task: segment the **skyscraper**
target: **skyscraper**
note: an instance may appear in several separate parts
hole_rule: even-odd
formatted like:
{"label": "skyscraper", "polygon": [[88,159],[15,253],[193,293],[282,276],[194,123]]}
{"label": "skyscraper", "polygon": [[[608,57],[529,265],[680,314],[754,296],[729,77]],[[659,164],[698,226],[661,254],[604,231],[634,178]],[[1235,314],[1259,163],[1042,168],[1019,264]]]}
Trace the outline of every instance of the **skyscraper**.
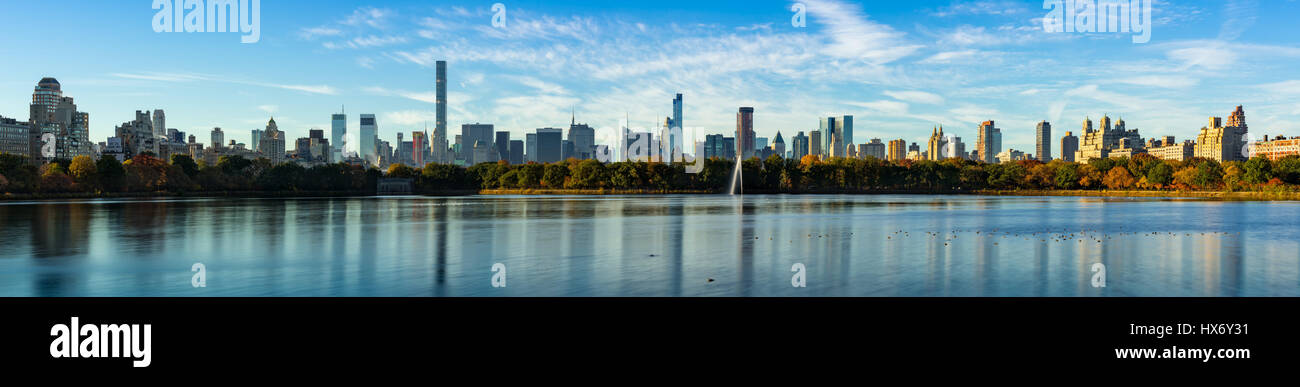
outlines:
{"label": "skyscraper", "polygon": [[32,105],[41,107],[45,111],[38,113],[39,109],[32,109],[32,117],[30,117],[32,122],[44,122],[50,120],[49,118],[55,111],[59,102],[63,96],[60,83],[53,77],[47,77],[40,80],[34,90],[32,98]]}
{"label": "skyscraper", "polygon": [[683,141],[681,137],[684,133],[683,112],[683,94],[677,93],[673,102],[673,111],[672,124],[669,128],[670,136],[667,137],[669,146],[667,150],[667,155],[676,155],[685,151],[681,149]]}
{"label": "skyscraper", "polygon": [[581,160],[590,159],[594,158],[595,140],[595,133],[593,128],[586,124],[576,124],[576,116],[572,117],[568,135],[568,139],[573,145],[573,153],[571,156]]}
{"label": "skyscraper", "polygon": [[278,126],[273,118],[271,118],[262,134],[260,142],[260,153],[271,161],[272,165],[279,164],[285,160],[286,141],[287,137],[284,133],[278,130]]}
{"label": "skyscraper", "polygon": [[216,150],[220,150],[224,145],[224,133],[220,127],[215,127],[211,132],[210,139],[211,143],[210,148]]}
{"label": "skyscraper", "polygon": [[541,163],[554,163],[562,160],[563,130],[556,128],[541,128],[536,130],[536,151],[537,155],[533,161]]}
{"label": "skyscraper", "polygon": [[330,142],[333,149],[333,159],[342,161],[345,143],[345,138],[347,131],[347,117],[345,113],[332,114],[332,122]]}
{"label": "skyscraper", "polygon": [[153,131],[154,137],[166,137],[166,132],[165,115],[164,110],[160,109],[155,109],[153,112]]}
{"label": "skyscraper", "polygon": [[446,163],[450,161],[447,152],[448,145],[447,132],[446,101],[447,97],[446,90],[446,61],[436,61],[436,124],[432,143],[433,151],[432,149],[433,162]]}
{"label": "skyscraper", "polygon": [[820,158],[825,159],[823,144],[823,132],[819,130],[814,130],[810,132],[809,139],[809,145],[808,154],[817,156]]}
{"label": "skyscraper", "polygon": [[1079,146],[1079,140],[1071,131],[1067,131],[1061,139],[1061,160],[1068,162],[1075,162],[1076,160],[1075,156]]}
{"label": "skyscraper", "polygon": [[995,127],[995,122],[991,120],[983,122],[979,125],[976,149],[978,160],[987,163],[995,163],[997,154],[1001,152],[1001,130]]}
{"label": "skyscraper", "polygon": [[496,148],[492,145],[495,141],[494,136],[495,134],[494,125],[477,123],[462,125],[461,136],[462,149],[461,151],[463,158],[468,166],[486,162],[492,162],[497,161],[490,159],[499,154],[494,151],[488,154],[490,157],[486,159],[479,158],[473,151],[476,143],[481,142],[489,147]]}
{"label": "skyscraper", "polygon": [[411,151],[411,157],[413,166],[417,168],[422,168],[426,165],[424,157],[426,147],[425,140],[425,133],[416,131],[412,132]]}
{"label": "skyscraper", "polygon": [[907,142],[903,139],[898,139],[896,140],[891,140],[888,144],[888,154],[887,156],[889,161],[900,161],[906,159],[907,149]]}
{"label": "skyscraper", "polygon": [[368,166],[376,166],[379,162],[379,154],[377,146],[377,122],[374,114],[361,114],[359,130],[357,138],[358,145],[356,151],[361,158],[366,162]]}
{"label": "skyscraper", "polygon": [[809,137],[804,132],[800,131],[792,140],[792,158],[795,160],[800,160],[805,156],[809,154]]}
{"label": "skyscraper", "polygon": [[754,107],[740,107],[737,115],[736,138],[738,142],[738,155],[743,159],[747,159],[755,155],[755,134],[753,126]]}
{"label": "skyscraper", "polygon": [[947,151],[947,138],[944,137],[942,127],[935,127],[927,143],[927,149],[926,151],[927,159],[935,161],[939,161],[945,158],[945,154]]}
{"label": "skyscraper", "polygon": [[259,129],[252,129],[251,132],[251,150],[254,152],[261,152],[260,144],[264,131],[265,130]]}
{"label": "skyscraper", "polygon": [[495,135],[494,147],[497,154],[497,160],[505,160],[508,162],[510,159],[510,148],[509,150],[510,142],[510,133],[506,131],[497,131]]}
{"label": "skyscraper", "polygon": [[510,151],[509,162],[512,164],[524,164],[524,141],[520,140],[511,140],[509,143],[509,153]]}
{"label": "skyscraper", "polygon": [[1046,163],[1052,161],[1052,153],[1051,140],[1052,136],[1051,125],[1048,121],[1043,121],[1037,124],[1035,133],[1036,135],[1036,143],[1035,154],[1040,162]]}
{"label": "skyscraper", "polygon": [[821,118],[819,122],[819,130],[821,134],[821,140],[818,145],[822,151],[817,154],[823,158],[832,157],[845,157],[847,154],[847,146],[852,143],[853,121],[853,116],[826,117]]}
{"label": "skyscraper", "polygon": [[873,157],[882,160],[887,160],[887,153],[886,144],[876,137],[868,143],[862,145],[858,157],[861,158]]}
{"label": "skyscraper", "polygon": [[778,131],[773,142],[773,153],[783,158],[786,157],[786,145],[784,140],[780,132]]}

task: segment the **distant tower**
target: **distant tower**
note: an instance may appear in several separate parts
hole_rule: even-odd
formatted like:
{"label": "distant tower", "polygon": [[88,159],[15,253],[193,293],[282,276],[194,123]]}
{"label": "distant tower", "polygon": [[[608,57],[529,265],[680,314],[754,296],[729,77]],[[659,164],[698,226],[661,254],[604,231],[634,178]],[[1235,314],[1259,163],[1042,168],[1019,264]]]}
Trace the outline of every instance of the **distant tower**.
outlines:
{"label": "distant tower", "polygon": [[156,138],[161,137],[165,137],[167,132],[165,121],[165,115],[164,110],[160,109],[153,110],[153,120],[152,124],[153,128],[153,136]]}
{"label": "distant tower", "polygon": [[333,156],[333,160],[343,160],[343,152],[345,148],[345,141],[347,130],[347,116],[344,109],[341,109],[340,113],[332,115],[331,139],[330,137]]}
{"label": "distant tower", "polygon": [[43,107],[45,112],[43,116],[36,116],[38,109],[32,109],[34,115],[30,118],[32,122],[45,122],[54,114],[63,96],[60,83],[54,78],[47,77],[40,80],[33,93],[32,100],[32,105]]}
{"label": "distant tower", "polygon": [[1045,120],[1037,124],[1035,133],[1036,135],[1036,146],[1035,153],[1039,161],[1046,163],[1052,160],[1051,138],[1052,138],[1051,124]]}
{"label": "distant tower", "polygon": [[1070,132],[1068,130],[1065,135],[1061,140],[1061,160],[1068,162],[1076,162],[1076,152],[1078,151],[1079,139]]}
{"label": "distant tower", "polygon": [[755,150],[755,134],[753,126],[754,107],[740,107],[737,116],[736,138],[738,153],[742,160],[754,156]]}
{"label": "distant tower", "polygon": [[447,133],[446,100],[447,99],[446,88],[446,61],[436,61],[436,121],[432,144],[433,148],[432,154],[433,158],[432,162],[443,163],[447,163],[451,160],[447,155],[448,144]]}

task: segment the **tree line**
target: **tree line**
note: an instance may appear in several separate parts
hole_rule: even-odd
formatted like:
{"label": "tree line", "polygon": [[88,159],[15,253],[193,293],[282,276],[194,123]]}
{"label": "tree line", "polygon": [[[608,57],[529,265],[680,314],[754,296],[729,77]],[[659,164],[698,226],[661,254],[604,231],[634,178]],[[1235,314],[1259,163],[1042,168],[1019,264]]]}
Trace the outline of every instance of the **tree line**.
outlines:
{"label": "tree line", "polygon": [[[688,173],[685,165],[678,163],[632,162],[603,163],[595,160],[570,160],[547,164],[486,163],[467,167],[444,164],[426,164],[422,169],[395,163],[385,171],[342,163],[305,167],[293,162],[273,165],[266,159],[248,159],[238,156],[222,156],[214,166],[197,162],[187,155],[173,155],[169,161],[145,153],[121,162],[108,155],[97,160],[85,156],[34,166],[21,156],[0,154],[0,192],[33,194],[52,193],[89,193],[304,192],[372,194],[380,177],[412,179],[417,193],[428,194],[473,192],[486,189],[691,191],[725,192],[736,166],[733,160],[708,159],[699,173]],[[1083,164],[1058,160],[1046,163],[1033,160],[993,164],[957,159],[929,161],[832,158],[824,160],[812,155],[796,160],[773,156],[763,160],[752,158],[741,162],[744,191],[754,193],[896,192],[975,192],[987,190],[1127,190],[1180,191],[1300,191],[1300,155],[1273,161],[1259,156],[1244,162],[1218,162],[1210,159],[1164,160],[1147,155],[1124,158],[1095,159]]]}

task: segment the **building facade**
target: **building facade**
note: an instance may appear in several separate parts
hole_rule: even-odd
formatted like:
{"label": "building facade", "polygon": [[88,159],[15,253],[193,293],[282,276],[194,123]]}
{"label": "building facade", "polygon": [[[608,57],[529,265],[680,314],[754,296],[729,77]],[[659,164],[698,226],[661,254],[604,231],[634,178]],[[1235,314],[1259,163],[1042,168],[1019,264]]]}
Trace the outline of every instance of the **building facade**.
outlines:
{"label": "building facade", "polygon": [[1035,132],[1036,137],[1035,148],[1035,154],[1040,162],[1046,163],[1052,161],[1052,148],[1051,143],[1052,135],[1051,124],[1046,121],[1042,121],[1037,124]]}
{"label": "building facade", "polygon": [[1225,125],[1220,117],[1211,117],[1207,126],[1202,128],[1196,140],[1195,151],[1195,157],[1211,159],[1222,162],[1227,161],[1246,161],[1246,156],[1243,152],[1246,148],[1246,136],[1248,132],[1243,107],[1239,105],[1230,116]]}
{"label": "building facade", "polygon": [[756,137],[753,124],[754,114],[754,107],[741,107],[738,112],[736,124],[737,154],[743,159],[747,159],[755,155],[755,143]]}

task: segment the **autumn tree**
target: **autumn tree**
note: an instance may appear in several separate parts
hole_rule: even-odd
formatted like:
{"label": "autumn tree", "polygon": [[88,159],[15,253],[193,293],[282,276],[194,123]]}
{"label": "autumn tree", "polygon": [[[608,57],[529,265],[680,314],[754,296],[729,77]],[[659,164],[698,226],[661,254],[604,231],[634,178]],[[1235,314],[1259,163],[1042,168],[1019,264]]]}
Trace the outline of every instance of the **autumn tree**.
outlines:
{"label": "autumn tree", "polygon": [[1110,189],[1115,190],[1132,188],[1136,182],[1136,181],[1125,167],[1118,166],[1111,168],[1103,180],[1103,184]]}

